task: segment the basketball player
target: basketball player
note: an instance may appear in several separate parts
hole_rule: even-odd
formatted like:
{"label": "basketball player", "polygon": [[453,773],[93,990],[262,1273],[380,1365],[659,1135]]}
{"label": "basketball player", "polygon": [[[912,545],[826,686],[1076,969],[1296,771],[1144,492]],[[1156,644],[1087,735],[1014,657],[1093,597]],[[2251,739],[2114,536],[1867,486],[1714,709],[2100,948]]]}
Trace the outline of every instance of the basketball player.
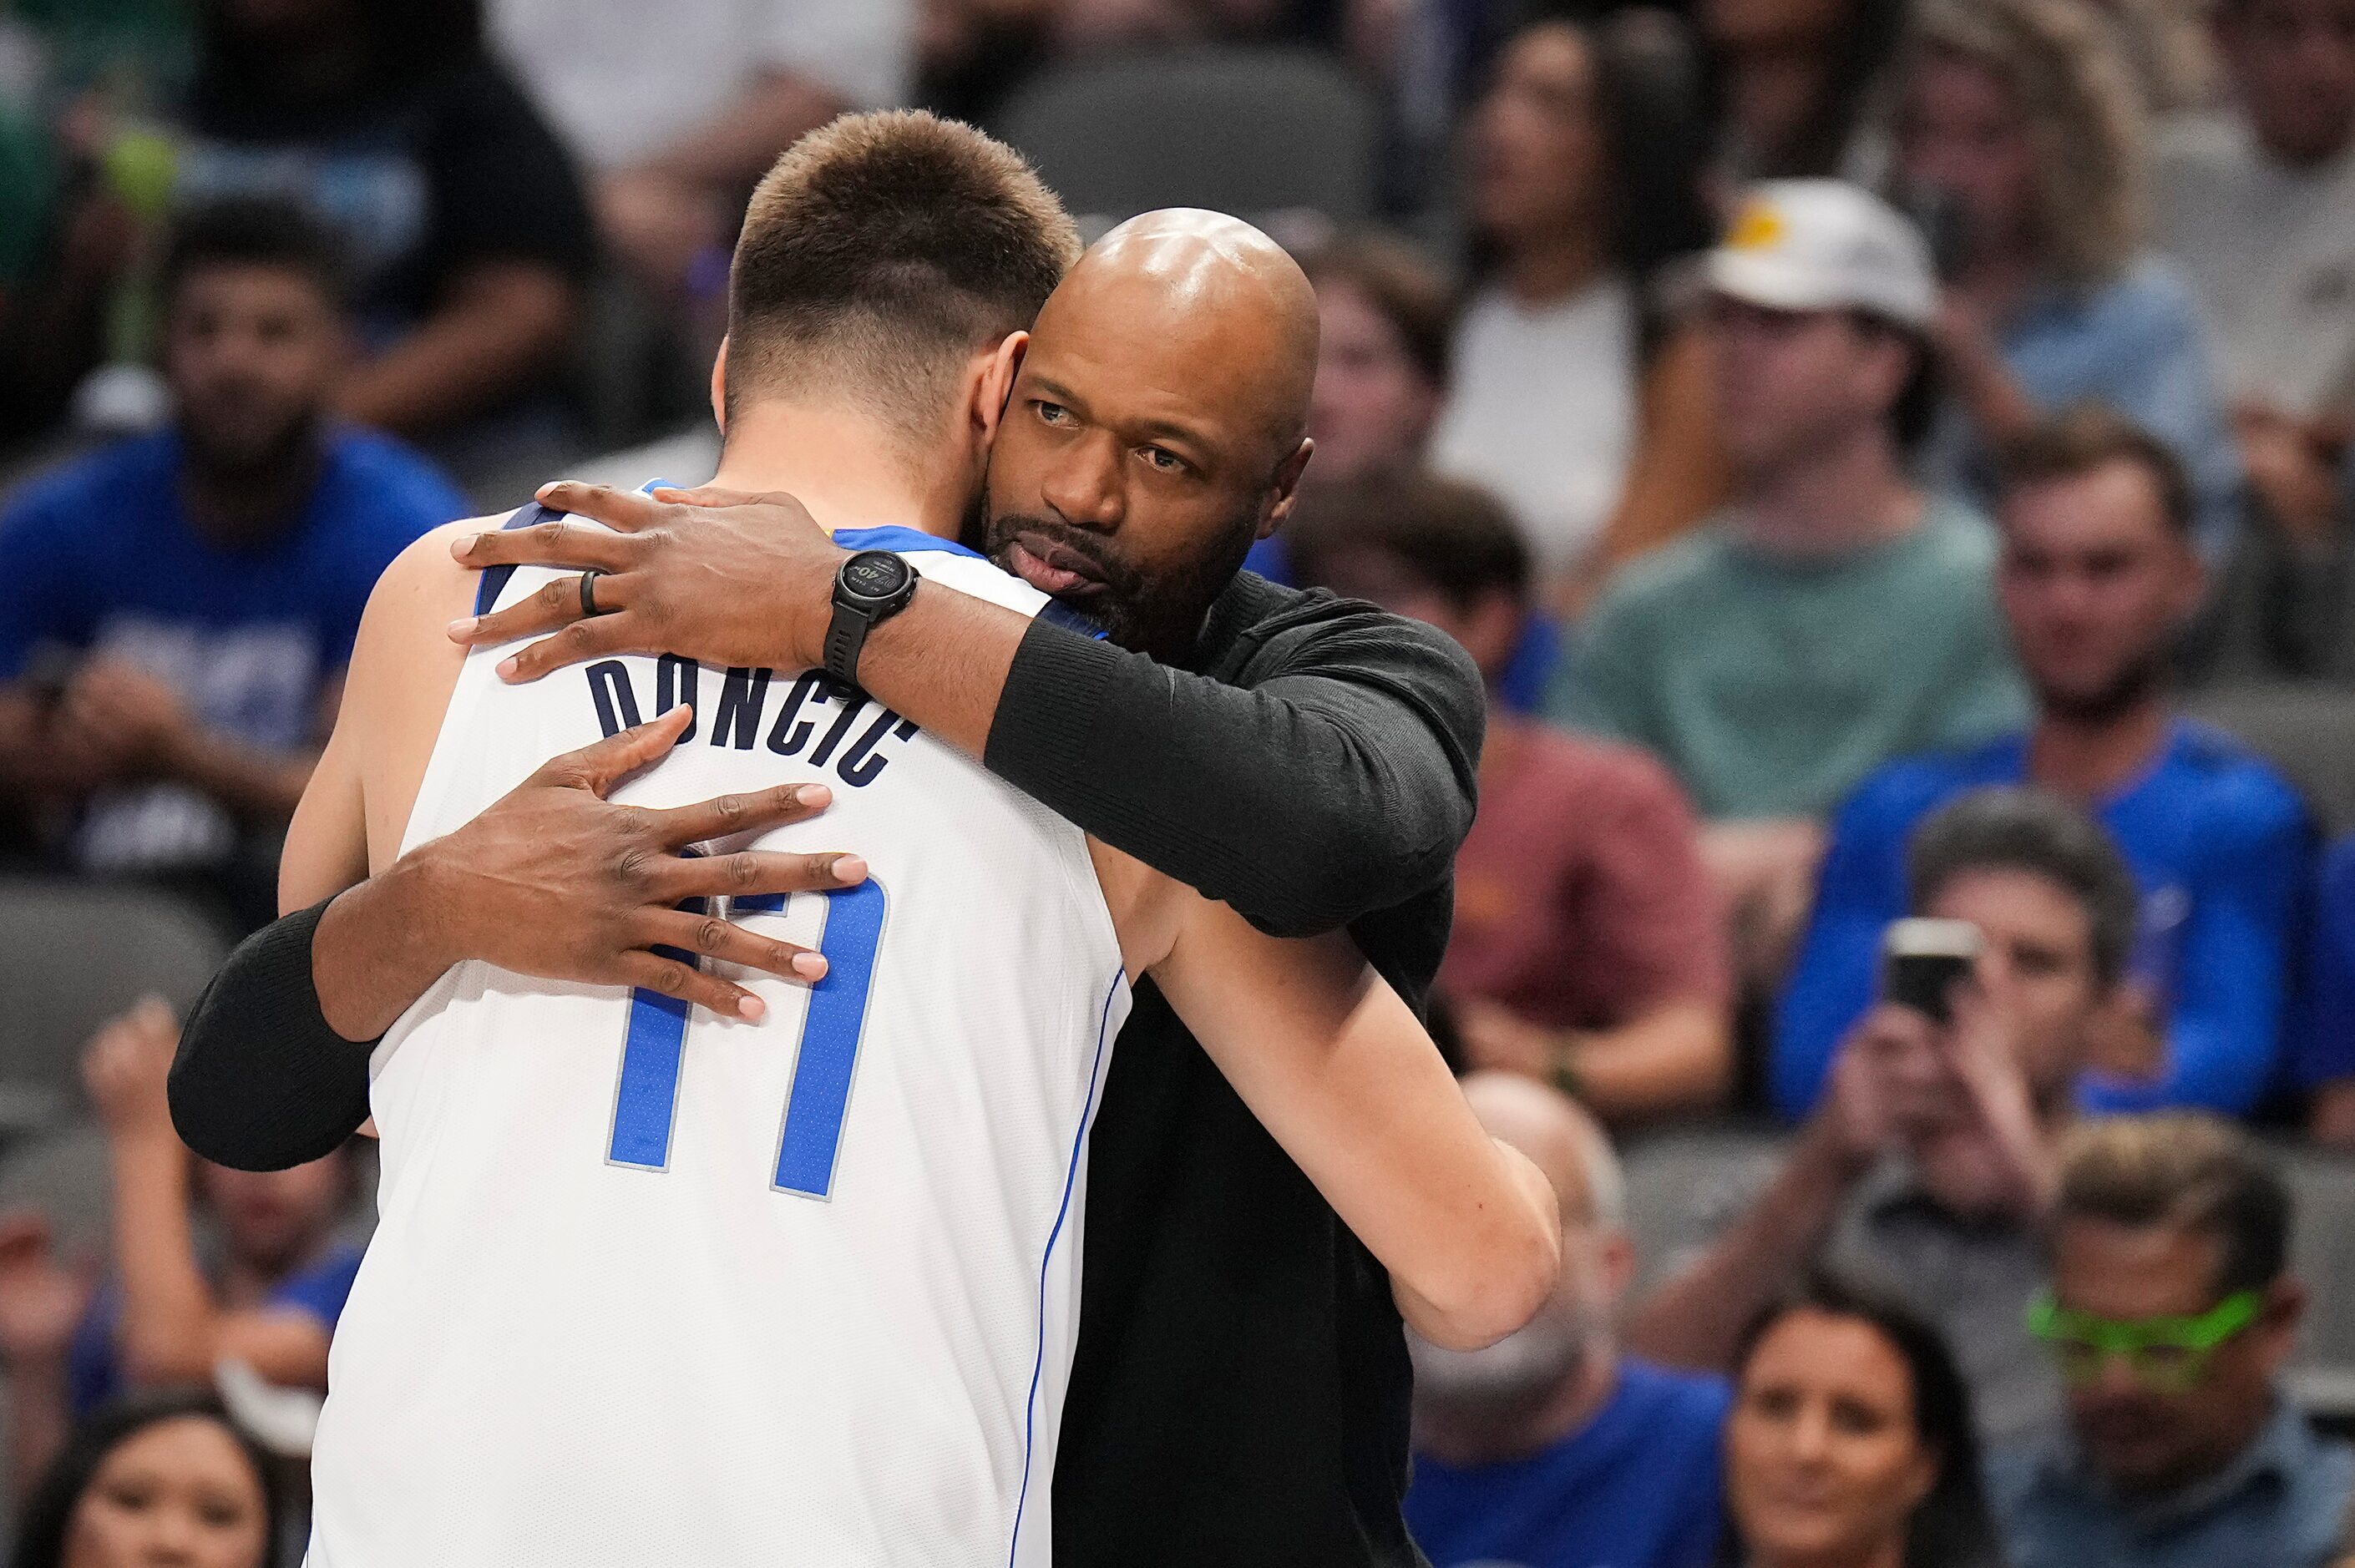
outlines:
{"label": "basketball player", "polygon": [[731,487],[792,490],[854,555],[826,672],[704,669],[677,657],[620,656],[534,686],[501,683],[492,652],[463,659],[443,630],[466,609],[519,603],[555,577],[548,567],[475,578],[432,535],[386,574],[364,624],[341,720],[287,845],[286,897],[317,897],[466,822],[559,752],[686,701],[700,733],[621,792],[647,810],[683,810],[725,867],[758,870],[741,823],[772,808],[781,779],[827,779],[837,800],[827,829],[864,844],[871,875],[826,898],[747,901],[680,916],[680,946],[778,960],[787,943],[816,950],[825,978],[806,991],[748,969],[732,977],[762,1004],[725,1017],[689,1012],[665,992],[532,981],[477,962],[454,969],[383,1038],[370,1097],[385,1143],[379,1228],[336,1340],[315,1462],[314,1564],[1046,1563],[1046,1489],[1071,1340],[1088,1117],[1132,980],[1149,975],[1261,1118],[1389,1272],[1403,1315],[1441,1343],[1483,1342],[1516,1327],[1550,1287],[1555,1228],[1536,1171],[1480,1133],[1418,1024],[1344,936],[1284,943],[1084,836],[855,689],[859,625],[924,578],[1030,615],[1046,596],[950,544],[1002,411],[1028,321],[1073,249],[1067,223],[1017,159],[975,133],[912,114],[847,119],[789,153],[756,196],[737,256],[730,342],[714,378]]}

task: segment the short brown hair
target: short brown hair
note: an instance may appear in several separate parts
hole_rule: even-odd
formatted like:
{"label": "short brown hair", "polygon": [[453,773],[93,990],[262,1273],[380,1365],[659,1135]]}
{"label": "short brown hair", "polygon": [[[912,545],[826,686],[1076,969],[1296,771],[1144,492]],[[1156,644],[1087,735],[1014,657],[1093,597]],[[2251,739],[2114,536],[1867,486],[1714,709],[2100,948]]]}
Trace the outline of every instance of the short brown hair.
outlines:
{"label": "short brown hair", "polygon": [[2219,1297],[2270,1286],[2286,1271],[2292,1202],[2280,1177],[2245,1132],[2214,1116],[2192,1113],[2114,1117],[2081,1125],[2064,1140],[2053,1225],[2073,1219],[2092,1219],[2130,1228],[2181,1227],[2215,1239],[2222,1253],[2213,1288]]}
{"label": "short brown hair", "polygon": [[1529,548],[1503,503],[1478,486],[1426,472],[1380,471],[1302,496],[1285,536],[1294,576],[1305,587],[1325,586],[1334,559],[1359,549],[1388,556],[1460,609],[1467,609],[1489,593],[1504,592],[1519,600],[1529,597],[1532,571]]}
{"label": "short brown hair", "polygon": [[1359,291],[1397,334],[1414,370],[1435,388],[1444,388],[1450,374],[1450,348],[1455,313],[1453,295],[1446,278],[1415,246],[1401,238],[1375,230],[1342,236],[1300,258],[1302,269],[1317,290],[1332,282]]}
{"label": "short brown hair", "polygon": [[2198,509],[2191,482],[2180,459],[2167,444],[2105,405],[2083,401],[2038,421],[2005,445],[1998,456],[1999,485],[2006,493],[2022,487],[2081,477],[2115,462],[2127,462],[2143,469],[2158,493],[2166,523],[2179,539],[2194,537]]}
{"label": "short brown hair", "polygon": [[1028,325],[1081,249],[1077,229],[1059,202],[1019,154],[968,126],[916,111],[844,115],[801,138],[783,154],[754,191],[736,249],[730,278],[729,400],[731,414],[744,393],[781,385],[823,389],[858,401],[903,436],[929,446],[964,365],[975,351]]}
{"label": "short brown hair", "polygon": [[2132,874],[2106,829],[2076,803],[2044,789],[1992,785],[1968,790],[1923,820],[1906,847],[1907,879],[1913,910],[1923,914],[1953,880],[1966,872],[2002,869],[2030,872],[2065,891],[2083,910],[2088,922],[2093,969],[2097,981],[2105,990],[2120,980],[2131,953],[2139,918],[2139,895]]}

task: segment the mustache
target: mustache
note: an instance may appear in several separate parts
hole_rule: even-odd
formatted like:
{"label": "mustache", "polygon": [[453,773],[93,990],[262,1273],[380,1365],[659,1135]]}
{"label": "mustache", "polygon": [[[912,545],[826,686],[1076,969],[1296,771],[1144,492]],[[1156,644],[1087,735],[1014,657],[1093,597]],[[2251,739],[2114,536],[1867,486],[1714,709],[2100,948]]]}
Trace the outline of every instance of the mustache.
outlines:
{"label": "mustache", "polygon": [[1103,534],[1079,527],[1057,518],[1022,514],[1002,514],[990,518],[986,534],[987,554],[995,559],[1003,556],[1018,535],[1029,534],[1083,556],[1093,566],[1109,591],[1124,600],[1134,600],[1142,595],[1146,585],[1144,576],[1135,566],[1110,548],[1110,541]]}

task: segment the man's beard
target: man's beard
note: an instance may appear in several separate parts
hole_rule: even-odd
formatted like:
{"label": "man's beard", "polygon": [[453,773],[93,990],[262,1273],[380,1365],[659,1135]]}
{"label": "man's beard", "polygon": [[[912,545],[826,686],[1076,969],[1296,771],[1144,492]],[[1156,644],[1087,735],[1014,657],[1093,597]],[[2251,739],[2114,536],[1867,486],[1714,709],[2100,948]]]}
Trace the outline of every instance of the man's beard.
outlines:
{"label": "man's beard", "polygon": [[225,486],[243,482],[264,482],[280,477],[306,461],[320,439],[323,422],[315,411],[304,410],[256,440],[217,440],[208,431],[200,416],[192,418],[184,413],[179,421],[183,443],[192,461],[213,483]]}
{"label": "man's beard", "polygon": [[1067,546],[1096,564],[1103,586],[1099,591],[1071,596],[1067,607],[1103,630],[1111,642],[1173,661],[1191,649],[1210,606],[1236,575],[1257,538],[1257,517],[1238,518],[1202,556],[1153,579],[1119,553],[1113,536],[1046,516],[988,513],[984,509],[984,552],[1004,568],[1017,536],[1027,533]]}
{"label": "man's beard", "polygon": [[1549,1307],[1524,1327],[1486,1349],[1463,1352],[1436,1346],[1410,1332],[1407,1341],[1414,1372],[1416,1401],[1459,1416],[1506,1423],[1533,1414],[1569,1380],[1581,1372],[1602,1337],[1602,1325],[1589,1309]]}
{"label": "man's beard", "polygon": [[2107,683],[2087,693],[2062,692],[2041,683],[2035,683],[2039,707],[2048,715],[2076,726],[2096,727],[2115,723],[2151,698],[2165,683],[2169,658],[2162,648],[2146,652],[2119,670]]}

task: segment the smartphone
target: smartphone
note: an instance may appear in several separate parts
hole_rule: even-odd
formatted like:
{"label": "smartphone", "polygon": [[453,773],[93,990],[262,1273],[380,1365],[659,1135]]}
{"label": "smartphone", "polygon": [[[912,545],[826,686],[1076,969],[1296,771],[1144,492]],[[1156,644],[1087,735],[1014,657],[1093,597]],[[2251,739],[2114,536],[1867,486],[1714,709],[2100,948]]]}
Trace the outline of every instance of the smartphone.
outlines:
{"label": "smartphone", "polygon": [[1951,1022],[1950,992],[1955,984],[1974,972],[1983,942],[1978,928],[1966,921],[1915,917],[1898,920],[1886,928],[1881,946],[1881,991],[1884,999],[1916,1010],[1942,1024]]}

